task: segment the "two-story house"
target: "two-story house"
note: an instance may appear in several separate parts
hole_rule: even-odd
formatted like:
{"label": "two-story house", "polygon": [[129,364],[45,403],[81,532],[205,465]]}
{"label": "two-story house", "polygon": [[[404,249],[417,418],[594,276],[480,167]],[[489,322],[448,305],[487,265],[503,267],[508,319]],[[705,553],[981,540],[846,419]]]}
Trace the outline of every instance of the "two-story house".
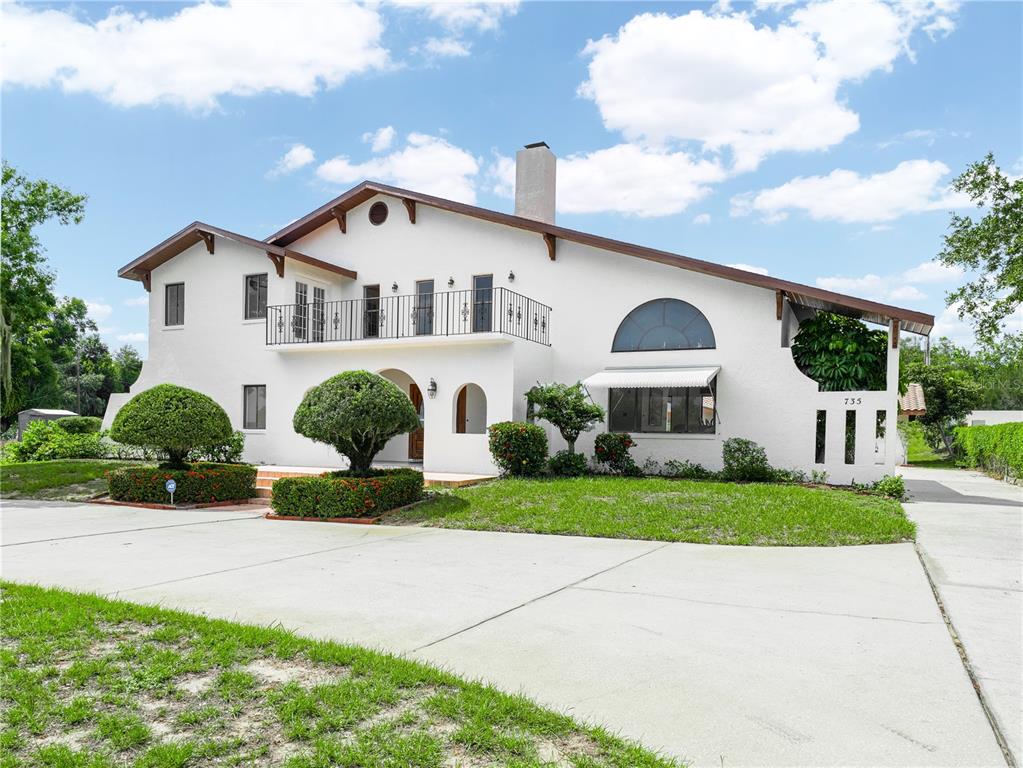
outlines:
{"label": "two-story house", "polygon": [[[517,153],[515,216],[366,181],[262,241],[196,221],[120,269],[119,276],[141,282],[150,293],[148,358],[132,393],[165,381],[194,388],[216,399],[245,434],[247,460],[285,465],[337,466],[336,453],[293,432],[292,415],[308,388],[343,370],[365,369],[383,374],[407,393],[421,414],[422,430],[392,440],[380,460],[421,463],[426,471],[494,473],[485,437],[487,424],[526,417],[524,393],[537,382],[582,382],[608,415],[602,429],[631,432],[637,439],[636,459],[687,459],[719,469],[723,439],[737,435],[761,443],[775,467],[826,470],[835,482],[868,481],[892,470],[897,452],[896,424],[899,332],[930,333],[933,316],[561,227],[555,220],[556,158],[544,143],[529,145]],[[789,347],[801,321],[821,309],[837,312],[887,326],[890,341],[885,391],[825,392],[796,368]],[[129,395],[113,396],[106,415],[107,425]],[[596,431],[584,434],[576,447],[590,453]],[[552,451],[565,446],[552,430]]]}

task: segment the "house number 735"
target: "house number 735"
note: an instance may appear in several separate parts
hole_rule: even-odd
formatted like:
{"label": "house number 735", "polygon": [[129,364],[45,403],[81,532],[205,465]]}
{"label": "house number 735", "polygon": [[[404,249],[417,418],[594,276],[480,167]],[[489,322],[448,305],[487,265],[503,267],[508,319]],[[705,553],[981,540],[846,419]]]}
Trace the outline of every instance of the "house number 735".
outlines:
{"label": "house number 735", "polygon": [[848,397],[844,399],[846,405],[857,405],[862,404],[862,397]]}

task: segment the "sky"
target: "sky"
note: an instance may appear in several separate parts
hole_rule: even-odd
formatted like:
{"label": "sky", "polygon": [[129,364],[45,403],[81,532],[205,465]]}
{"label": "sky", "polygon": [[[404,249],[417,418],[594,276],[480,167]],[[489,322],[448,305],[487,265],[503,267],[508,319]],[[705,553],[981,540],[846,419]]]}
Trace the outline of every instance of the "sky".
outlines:
{"label": "sky", "polygon": [[[827,0],[808,4],[767,0],[755,3],[538,2],[474,3],[5,3],[2,7],[2,155],[21,172],[89,195],[84,223],[74,227],[44,226],[40,233],[61,294],[82,297],[111,347],[130,343],[146,355],[146,295],[140,283],[116,278],[116,270],[195,219],[261,239],[366,178],[509,212],[513,211],[514,153],[524,144],[544,139],[558,156],[558,224],[930,313],[937,317],[936,335],[971,344],[972,331],[945,305],[944,294],[971,277],[934,263],[952,210],[970,212],[969,201],[948,188],[956,175],[990,151],[1007,174],[1023,174],[1023,3]],[[1009,327],[1023,330],[1023,313]]]}

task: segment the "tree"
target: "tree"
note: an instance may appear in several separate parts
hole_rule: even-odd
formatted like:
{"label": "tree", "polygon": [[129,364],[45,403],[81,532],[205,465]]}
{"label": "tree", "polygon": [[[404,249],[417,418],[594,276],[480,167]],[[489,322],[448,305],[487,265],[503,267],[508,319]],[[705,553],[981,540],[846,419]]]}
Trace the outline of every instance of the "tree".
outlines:
{"label": "tree", "polygon": [[0,229],[0,249],[5,263],[0,273],[0,295],[2,299],[0,327],[0,413],[6,418],[20,410],[33,386],[52,384],[56,376],[50,353],[52,348],[46,337],[50,314],[57,304],[52,289],[54,275],[47,269],[43,249],[35,233],[36,228],[52,218],[65,225],[82,221],[86,198],[43,180],[31,180],[20,174],[5,161],[2,166],[2,225]]}
{"label": "tree", "polygon": [[[935,365],[949,367],[965,372],[971,380],[979,384],[981,395],[976,409],[1005,410],[1023,410],[1023,334],[1007,334],[974,350],[959,346],[944,337],[932,343],[930,353],[931,360]],[[900,379],[903,384],[911,383],[907,371],[914,363],[923,364],[926,355],[920,344],[908,337],[900,346]]]}
{"label": "tree", "polygon": [[558,430],[567,444],[570,453],[575,453],[575,443],[581,433],[590,429],[605,418],[604,408],[591,401],[580,382],[570,385],[555,383],[543,385],[538,383],[526,393],[527,407],[535,417],[549,422]]}
{"label": "tree", "polygon": [[880,330],[871,330],[860,320],[826,312],[819,312],[816,316],[801,323],[791,348],[794,361],[803,373],[818,382],[822,391],[884,390],[886,386],[887,354],[887,334]]}
{"label": "tree", "polygon": [[368,475],[373,459],[392,437],[416,430],[419,426],[418,415],[409,398],[395,384],[380,376],[364,370],[353,370],[336,375],[307,391],[293,418],[293,426],[296,432],[318,442],[330,445],[349,460],[351,473],[355,475]]}
{"label": "tree", "polygon": [[160,450],[168,455],[168,468],[187,468],[186,457],[192,449],[210,448],[227,442],[232,436],[232,429],[228,416],[218,403],[200,392],[170,384],[161,384],[137,394],[123,406],[114,419],[111,430],[111,439],[124,444]]}
{"label": "tree", "polygon": [[978,404],[982,394],[980,385],[973,381],[968,373],[946,364],[931,364],[913,363],[907,367],[904,380],[920,383],[923,389],[927,412],[917,418],[924,428],[925,437],[934,449],[943,447],[951,456],[953,448],[953,431]]}
{"label": "tree", "polygon": [[990,152],[983,160],[972,164],[952,183],[952,188],[958,193],[966,193],[977,206],[987,210],[979,220],[953,213],[939,258],[943,264],[978,273],[975,279],[947,295],[946,300],[949,306],[957,306],[960,318],[972,318],[977,335],[981,340],[992,342],[1001,332],[1002,322],[1016,311],[1023,300],[1023,178],[1008,179],[995,164],[994,156]]}
{"label": "tree", "polygon": [[133,346],[125,345],[117,350],[113,357],[113,362],[116,370],[117,386],[116,392],[127,392],[140,375],[143,363],[137,350]]}

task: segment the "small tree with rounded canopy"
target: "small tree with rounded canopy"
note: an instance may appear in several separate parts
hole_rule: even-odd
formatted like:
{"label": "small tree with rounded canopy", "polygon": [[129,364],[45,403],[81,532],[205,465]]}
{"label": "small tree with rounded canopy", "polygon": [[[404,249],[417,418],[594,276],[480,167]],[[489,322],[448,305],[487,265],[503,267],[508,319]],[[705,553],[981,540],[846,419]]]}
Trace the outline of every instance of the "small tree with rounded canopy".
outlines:
{"label": "small tree with rounded canopy", "polygon": [[232,430],[229,418],[221,406],[209,397],[197,391],[171,384],[161,384],[137,394],[123,406],[114,419],[111,430],[111,438],[120,443],[160,450],[166,453],[168,458],[167,466],[173,468],[187,468],[186,457],[193,449],[210,447],[222,444],[232,436]]}
{"label": "small tree with rounded canopy", "polygon": [[373,459],[392,437],[415,430],[419,427],[418,415],[409,398],[394,384],[383,377],[364,370],[354,370],[339,374],[310,389],[305,395],[293,417],[294,431],[315,441],[330,445],[349,460],[351,474],[364,475],[369,473]]}
{"label": "small tree with rounded canopy", "polygon": [[554,383],[534,386],[526,393],[527,409],[534,417],[548,421],[558,430],[568,446],[569,453],[575,453],[575,443],[581,432],[590,430],[598,422],[603,420],[605,415],[604,408],[591,401],[581,383],[570,384]]}

